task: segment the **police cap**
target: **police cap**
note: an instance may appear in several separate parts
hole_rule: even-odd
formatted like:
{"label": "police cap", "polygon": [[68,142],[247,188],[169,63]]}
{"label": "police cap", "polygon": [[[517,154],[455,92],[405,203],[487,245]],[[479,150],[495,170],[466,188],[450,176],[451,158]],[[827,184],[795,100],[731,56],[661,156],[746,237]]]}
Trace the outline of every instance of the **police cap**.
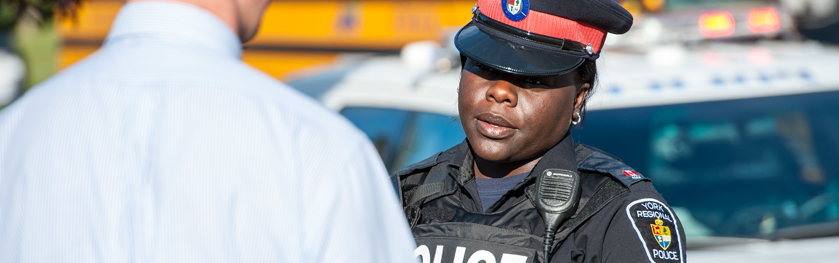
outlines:
{"label": "police cap", "polygon": [[480,63],[493,68],[514,74],[531,75],[554,75],[568,72],[578,67],[587,59],[593,60],[598,58],[607,33],[622,34],[628,31],[632,24],[632,15],[620,5],[611,0],[478,0],[473,11],[472,21],[461,29],[455,37],[455,44],[461,54]]}

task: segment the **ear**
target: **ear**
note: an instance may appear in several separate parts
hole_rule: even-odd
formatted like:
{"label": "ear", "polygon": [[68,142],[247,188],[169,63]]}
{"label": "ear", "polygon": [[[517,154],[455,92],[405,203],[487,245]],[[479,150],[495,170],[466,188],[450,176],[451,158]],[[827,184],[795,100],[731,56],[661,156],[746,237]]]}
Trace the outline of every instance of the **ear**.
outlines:
{"label": "ear", "polygon": [[588,83],[583,83],[578,89],[575,100],[574,107],[574,113],[579,114],[581,113],[582,108],[585,104],[585,101],[590,91],[591,87],[592,86]]}

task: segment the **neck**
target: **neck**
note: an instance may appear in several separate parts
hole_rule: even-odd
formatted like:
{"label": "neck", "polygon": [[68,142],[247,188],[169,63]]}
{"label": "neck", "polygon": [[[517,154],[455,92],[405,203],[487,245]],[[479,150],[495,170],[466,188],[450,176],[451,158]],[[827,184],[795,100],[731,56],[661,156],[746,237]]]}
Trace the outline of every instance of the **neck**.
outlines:
{"label": "neck", "polygon": [[511,176],[531,171],[543,156],[541,155],[534,158],[520,161],[501,163],[487,160],[473,154],[474,157],[473,168],[476,178],[502,178]]}
{"label": "neck", "polygon": [[568,131],[564,137],[550,149],[534,157],[523,160],[511,162],[499,162],[484,159],[472,152],[473,160],[473,170],[476,178],[503,178],[527,172],[533,171],[546,154],[551,157],[542,166],[549,165],[538,169],[553,168],[559,168],[571,170],[576,170],[576,159],[574,151],[574,146],[570,131]]}
{"label": "neck", "polygon": [[215,15],[227,25],[234,32],[238,35],[241,34],[237,17],[236,6],[233,1],[227,0],[127,0],[128,3],[135,2],[157,1],[164,2],[179,2],[193,5],[203,9]]}

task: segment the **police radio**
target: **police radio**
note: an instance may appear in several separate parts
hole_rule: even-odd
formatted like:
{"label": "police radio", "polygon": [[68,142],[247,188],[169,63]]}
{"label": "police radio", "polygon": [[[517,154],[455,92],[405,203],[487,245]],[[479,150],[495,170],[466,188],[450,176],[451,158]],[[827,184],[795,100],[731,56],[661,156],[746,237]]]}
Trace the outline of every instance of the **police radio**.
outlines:
{"label": "police radio", "polygon": [[560,224],[571,216],[576,210],[580,194],[579,177],[576,172],[560,169],[545,169],[537,179],[536,183],[535,200],[535,205],[545,222],[544,247],[545,260],[544,263],[548,263],[550,258],[550,251],[557,228]]}

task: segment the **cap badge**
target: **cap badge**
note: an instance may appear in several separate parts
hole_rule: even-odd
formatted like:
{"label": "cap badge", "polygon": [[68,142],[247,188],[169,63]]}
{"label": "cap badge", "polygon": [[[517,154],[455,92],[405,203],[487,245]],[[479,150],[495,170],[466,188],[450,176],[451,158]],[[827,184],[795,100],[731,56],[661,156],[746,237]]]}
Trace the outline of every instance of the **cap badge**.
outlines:
{"label": "cap badge", "polygon": [[513,21],[520,21],[524,19],[527,15],[529,11],[529,0],[501,0],[503,11],[507,18]]}

